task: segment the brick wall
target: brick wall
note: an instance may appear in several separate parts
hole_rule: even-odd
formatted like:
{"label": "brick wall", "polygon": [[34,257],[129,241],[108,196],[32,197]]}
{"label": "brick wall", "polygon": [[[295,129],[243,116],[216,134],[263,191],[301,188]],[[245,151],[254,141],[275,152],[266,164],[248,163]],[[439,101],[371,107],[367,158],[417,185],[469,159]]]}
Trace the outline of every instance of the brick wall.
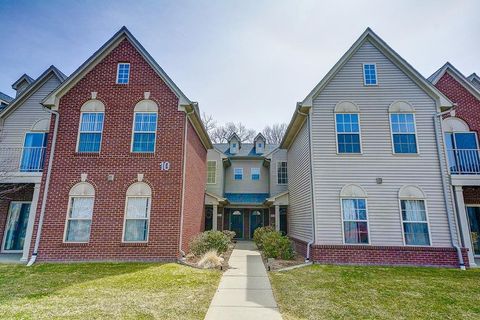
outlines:
{"label": "brick wall", "polygon": [[[5,198],[0,200],[0,245],[2,245],[8,214],[10,203],[12,201],[31,201],[33,196],[34,186],[33,184],[28,184],[23,188],[15,192],[10,193],[5,195]],[[31,212],[30,214],[35,214]]]}
{"label": "brick wall", "polygon": [[480,187],[463,187],[463,190],[464,202],[466,205],[471,204],[480,204]]}
{"label": "brick wall", "polygon": [[[44,261],[124,260],[173,260],[179,257],[179,234],[181,203],[185,113],[178,110],[178,99],[174,94],[127,40],[123,41],[87,74],[61,99],[59,108],[60,118],[57,145],[53,162],[52,175],[40,245],[38,259]],[[94,185],[96,191],[90,240],[88,244],[75,245],[63,243],[69,189],[79,181],[82,173],[88,174],[88,181]],[[125,203],[125,194],[128,186],[135,182],[139,173],[144,174],[144,181],[150,185],[153,193],[152,198],[149,237],[148,244],[122,244]],[[144,92],[151,92],[150,99],[155,100],[159,107],[156,149],[155,154],[131,154],[130,150],[134,105],[144,97]],[[93,91],[98,93],[96,97],[105,104],[105,120],[100,154],[79,154],[75,152],[79,125],[80,109],[83,103],[89,100]],[[128,85],[115,84],[117,62],[129,62],[131,66],[130,81]],[[160,170],[160,161],[169,161],[171,165],[168,171]],[[109,174],[115,174],[114,182],[106,180]],[[35,236],[39,215],[39,208],[36,219]],[[44,181],[40,192],[43,196]]]}

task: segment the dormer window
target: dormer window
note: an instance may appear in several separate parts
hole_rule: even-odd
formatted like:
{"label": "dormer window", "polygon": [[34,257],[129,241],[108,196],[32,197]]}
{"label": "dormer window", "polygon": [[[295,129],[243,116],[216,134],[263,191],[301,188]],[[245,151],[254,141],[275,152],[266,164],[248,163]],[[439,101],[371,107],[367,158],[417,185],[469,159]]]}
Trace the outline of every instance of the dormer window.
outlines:
{"label": "dormer window", "polygon": [[266,140],[262,134],[260,133],[255,137],[254,141],[255,147],[255,153],[258,154],[263,154],[265,151],[265,144]]}
{"label": "dormer window", "polygon": [[363,65],[364,85],[369,86],[373,86],[377,85],[377,75],[376,64],[363,64]]}
{"label": "dormer window", "polygon": [[119,84],[128,84],[129,82],[130,68],[130,64],[128,63],[119,63],[117,67],[117,78],[116,83]]}
{"label": "dormer window", "polygon": [[237,154],[241,147],[241,142],[239,137],[234,133],[229,137],[228,141],[229,145],[229,150],[230,154]]}

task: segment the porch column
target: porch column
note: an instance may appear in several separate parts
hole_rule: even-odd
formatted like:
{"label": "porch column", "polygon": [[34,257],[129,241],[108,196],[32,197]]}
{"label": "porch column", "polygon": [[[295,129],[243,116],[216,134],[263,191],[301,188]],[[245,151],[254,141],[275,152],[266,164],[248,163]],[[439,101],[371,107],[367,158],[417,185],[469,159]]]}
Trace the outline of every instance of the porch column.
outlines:
{"label": "porch column", "polygon": [[276,231],[280,231],[280,207],[279,205],[275,205],[275,229]]}
{"label": "porch column", "polygon": [[218,208],[217,210],[218,206],[217,205],[213,205],[212,223],[212,230],[215,231],[217,230],[217,221],[218,219],[217,214]]}
{"label": "porch column", "polygon": [[23,254],[21,259],[22,263],[28,261],[29,253],[32,237],[33,230],[36,214],[40,191],[40,183],[34,185],[34,191],[31,203],[28,221],[26,231],[23,250]]}
{"label": "porch column", "polygon": [[454,186],[456,203],[457,204],[458,218],[460,224],[461,234],[463,241],[464,246],[469,249],[468,253],[468,257],[470,266],[476,266],[474,258],[474,254],[470,236],[466,208],[464,201],[463,190],[462,186]]}

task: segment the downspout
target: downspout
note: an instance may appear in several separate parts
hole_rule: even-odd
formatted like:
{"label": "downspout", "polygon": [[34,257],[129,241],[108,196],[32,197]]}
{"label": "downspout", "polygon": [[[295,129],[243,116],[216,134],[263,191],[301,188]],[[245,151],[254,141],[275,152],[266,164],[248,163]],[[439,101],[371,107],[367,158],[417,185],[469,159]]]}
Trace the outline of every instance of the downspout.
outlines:
{"label": "downspout", "polygon": [[454,228],[452,224],[452,219],[454,219],[453,213],[451,211],[448,200],[448,188],[446,182],[444,162],[442,160],[445,154],[443,153],[438,135],[439,135],[439,128],[437,118],[441,121],[440,117],[446,114],[451,112],[455,107],[455,105],[452,109],[442,112],[438,113],[433,117],[434,123],[436,141],[437,149],[440,165],[442,185],[443,189],[445,205],[447,213],[450,236],[452,244],[456,251],[461,271],[462,270],[466,270],[461,248],[455,243],[454,239],[455,235]]}
{"label": "downspout", "polygon": [[55,115],[55,119],[54,130],[52,140],[52,144],[50,152],[47,171],[44,190],[42,200],[41,210],[40,214],[35,243],[32,255],[26,266],[31,266],[35,263],[38,253],[39,246],[46,207],[47,200],[51,176],[51,172],[53,163],[53,159],[55,151],[56,141],[58,131],[59,117],[60,117],[58,112],[45,107],[43,107],[45,111]]}
{"label": "downspout", "polygon": [[187,139],[188,123],[189,115],[195,112],[195,111],[194,107],[191,112],[186,112],[185,123],[184,145],[183,156],[183,167],[182,172],[183,170],[182,179],[182,202],[180,222],[180,233],[179,246],[179,250],[183,259],[186,255],[186,253],[182,250],[183,240],[183,226],[184,214],[185,196],[186,170],[187,148]]}

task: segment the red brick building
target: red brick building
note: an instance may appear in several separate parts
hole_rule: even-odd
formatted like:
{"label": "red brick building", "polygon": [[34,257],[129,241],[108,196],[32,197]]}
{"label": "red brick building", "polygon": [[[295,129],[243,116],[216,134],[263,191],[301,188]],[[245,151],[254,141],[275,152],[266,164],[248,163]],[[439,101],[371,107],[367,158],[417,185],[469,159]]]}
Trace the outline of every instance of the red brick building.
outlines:
{"label": "red brick building", "polygon": [[467,78],[448,62],[432,75],[429,79],[436,87],[456,105],[452,112],[443,119],[443,129],[449,169],[451,183],[454,190],[457,215],[461,230],[463,246],[469,249],[469,259],[470,265],[474,266],[479,263],[480,255],[480,157],[478,139],[478,135],[480,131],[480,92],[475,83],[476,79],[474,75]]}
{"label": "red brick building", "polygon": [[175,260],[182,255],[192,237],[203,230],[203,215],[207,149],[211,148],[211,143],[200,120],[198,106],[187,98],[124,26],[49,96],[42,102],[53,112],[47,154],[54,153],[49,169],[44,171],[32,240],[31,251],[38,261],[135,260],[148,261]]}

